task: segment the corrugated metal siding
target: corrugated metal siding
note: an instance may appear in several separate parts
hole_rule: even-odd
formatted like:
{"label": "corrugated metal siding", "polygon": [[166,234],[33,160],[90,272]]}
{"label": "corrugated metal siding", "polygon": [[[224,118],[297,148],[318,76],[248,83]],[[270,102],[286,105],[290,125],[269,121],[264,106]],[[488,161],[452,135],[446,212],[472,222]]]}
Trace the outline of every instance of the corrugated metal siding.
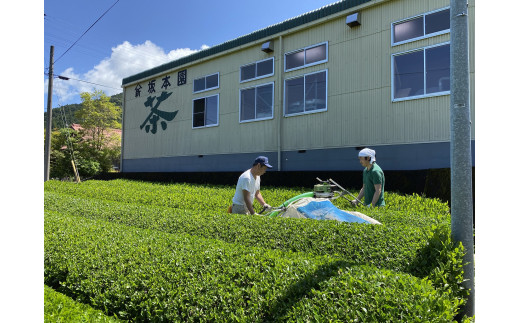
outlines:
{"label": "corrugated metal siding", "polygon": [[[125,122],[125,137],[129,139],[125,143],[125,158],[202,155],[208,154],[248,152],[257,149],[276,150],[276,137],[269,135],[276,129],[276,122],[272,120],[239,124],[239,89],[276,81],[276,76],[240,84],[239,79],[240,66],[274,56],[262,52],[255,46],[251,48],[246,48],[234,55],[220,57],[209,63],[196,65],[188,67],[188,79],[187,84],[180,86],[176,85],[177,70],[154,78],[156,82],[156,93],[148,94],[148,82],[152,79],[146,79],[125,89],[126,107]],[[166,90],[174,93],[160,106],[160,110],[171,111],[179,110],[174,120],[168,123],[167,131],[158,130],[156,134],[147,133],[139,128],[151,110],[145,107],[144,103],[149,96],[156,96],[161,92],[160,88],[161,80],[166,74],[170,76],[171,87]],[[194,99],[210,96],[219,94],[219,126],[192,129],[192,108]],[[193,81],[198,78],[219,72],[219,88],[199,93],[193,93]],[[135,98],[135,87],[138,83],[141,87],[141,97]],[[275,83],[275,95],[279,94]]]}
{"label": "corrugated metal siding", "polygon": [[218,54],[227,50],[254,42],[264,38],[270,37],[277,34],[291,29],[317,20],[357,6],[372,0],[346,0],[337,2],[280,23],[265,28],[249,34],[210,48],[185,57],[175,61],[170,62],[154,68],[123,79],[123,85],[160,73],[164,71],[173,69],[179,66],[193,62],[203,58]]}
{"label": "corrugated metal siding", "polygon": [[[361,10],[361,27],[349,28],[345,23],[346,14],[309,28],[283,36],[283,53],[319,43],[328,42],[328,63],[283,73],[284,57],[279,55],[279,38],[274,39],[275,51],[271,54],[266,54],[259,50],[259,44],[252,44],[248,48],[244,42],[238,50],[229,55],[218,56],[212,60],[183,67],[188,69],[188,84],[178,87],[176,83],[177,69],[156,77],[156,89],[160,88],[161,78],[170,74],[172,87],[167,90],[173,93],[167,104],[161,105],[162,110],[170,111],[179,110],[175,119],[168,124],[167,131],[158,131],[154,136],[139,128],[151,110],[143,105],[148,96],[148,78],[125,88],[124,158],[129,159],[226,154],[253,153],[259,151],[274,152],[278,150],[278,123],[281,122],[281,151],[293,151],[309,149],[330,149],[361,146],[438,142],[449,141],[449,95],[396,102],[391,101],[391,54],[450,41],[448,34],[391,47],[390,30],[392,22],[448,6],[449,0],[422,1],[405,0],[382,2],[378,5]],[[327,69],[328,108],[326,112],[280,118],[283,100],[283,83],[285,79]],[[239,89],[274,82],[274,117],[270,120],[245,123],[239,123]],[[201,129],[192,129],[192,103],[194,98],[204,97],[219,93],[219,126]],[[275,56],[275,75],[264,79],[243,83],[239,81],[240,66],[267,58]],[[218,72],[220,75],[220,89],[193,94],[193,79]],[[471,49],[471,85],[474,90],[474,53]],[[141,97],[135,98],[134,89],[138,83],[142,86]],[[474,33],[474,18],[470,22],[470,32]],[[306,19],[316,20],[316,16],[310,15]],[[474,11],[474,3],[470,3],[470,10]],[[474,36],[469,43],[474,48]],[[472,107],[472,120],[474,120],[474,107]]]}

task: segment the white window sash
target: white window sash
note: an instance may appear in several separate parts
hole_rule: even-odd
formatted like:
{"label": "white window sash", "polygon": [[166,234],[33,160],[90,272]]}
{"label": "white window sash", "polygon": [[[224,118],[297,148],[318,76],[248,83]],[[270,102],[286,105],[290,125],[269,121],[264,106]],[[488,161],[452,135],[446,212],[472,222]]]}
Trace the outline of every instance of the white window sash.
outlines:
{"label": "white window sash", "polygon": [[[289,117],[310,114],[324,112],[328,110],[328,69],[319,71],[305,74],[290,78],[284,80],[284,96],[283,111],[284,117]],[[325,71],[325,108],[321,109],[306,111],[305,97],[306,91],[306,85],[305,78],[309,75],[317,74]],[[303,98],[304,108],[302,112],[290,113],[286,113],[286,81],[293,80],[293,79],[302,78],[304,78],[303,86],[304,86],[303,94]]]}
{"label": "white window sash", "polygon": [[[391,29],[390,27],[391,35],[391,42],[392,46],[402,45],[407,43],[440,35],[450,33],[450,29],[447,29],[440,31],[434,33],[426,34],[426,16],[438,12],[443,11],[451,7],[445,7],[440,9],[439,9],[425,13],[410,17],[397,21],[391,23]],[[395,42],[394,35],[394,26],[401,23],[415,19],[422,16],[423,18],[423,22],[422,27],[423,31],[423,35],[418,37],[413,38],[398,42]]]}
{"label": "white window sash", "polygon": [[[257,61],[256,62],[243,65],[240,68],[239,79],[240,77],[240,83],[243,83],[252,81],[272,76],[274,75],[274,57],[266,59]],[[256,76],[258,75],[258,64],[269,60],[273,61],[272,62],[272,73],[260,76]],[[255,76],[256,77],[243,80],[242,81],[241,76],[242,68],[248,66],[255,64]]]}
{"label": "white window sash", "polygon": [[[328,41],[324,42],[312,45],[302,48],[288,52],[284,54],[284,68],[285,72],[287,72],[296,70],[316,65],[321,64],[328,62]],[[321,45],[325,45],[325,59],[320,61],[315,62],[308,64],[306,62],[306,51],[309,49],[316,47],[323,46]],[[293,68],[287,69],[287,55],[290,55],[303,50],[304,52],[304,63],[302,66],[298,66]]]}
{"label": "white window sash", "polygon": [[[239,123],[246,123],[253,122],[257,121],[270,120],[274,118],[274,101],[275,93],[274,82],[269,82],[271,83],[267,83],[249,87],[240,89],[239,94]],[[260,87],[265,86],[267,85],[271,85],[272,89],[271,115],[270,117],[258,118],[257,117],[257,89]],[[242,91],[246,90],[250,90],[251,89],[255,89],[254,111],[255,115],[254,119],[242,120]]]}
{"label": "white window sash", "polygon": [[[219,72],[211,74],[201,77],[200,77],[194,80],[193,85],[193,92],[194,94],[212,90],[217,89],[219,88],[220,82],[220,76]],[[217,84],[215,87],[207,88],[207,78],[215,75],[217,75]],[[204,77],[204,82],[205,84],[204,89],[196,91],[195,88],[195,81],[198,80],[203,79]]]}
{"label": "white window sash", "polygon": [[[214,94],[216,95],[208,95],[210,96],[196,98],[192,100],[192,129],[198,129],[205,128],[214,127],[219,125],[219,108],[220,110],[219,104],[220,106],[219,94]],[[207,99],[211,97],[215,97],[216,96],[217,98],[217,104],[216,113],[217,117],[216,124],[207,125],[206,123],[207,109]],[[193,124],[195,111],[194,113],[194,102],[203,99],[204,99],[204,125],[195,127]]]}
{"label": "white window sash", "polygon": [[[451,90],[447,91],[442,91],[431,93],[426,93],[427,87],[426,81],[427,79],[427,73],[426,50],[428,49],[446,45],[450,45],[450,42],[445,42],[443,43],[437,44],[420,48],[397,53],[391,55],[391,96],[392,102],[396,102],[431,97],[447,95],[451,94]],[[399,98],[395,98],[395,87],[394,80],[395,82],[394,59],[395,57],[412,53],[419,51],[423,51],[423,87],[424,93],[420,95],[416,95]]]}

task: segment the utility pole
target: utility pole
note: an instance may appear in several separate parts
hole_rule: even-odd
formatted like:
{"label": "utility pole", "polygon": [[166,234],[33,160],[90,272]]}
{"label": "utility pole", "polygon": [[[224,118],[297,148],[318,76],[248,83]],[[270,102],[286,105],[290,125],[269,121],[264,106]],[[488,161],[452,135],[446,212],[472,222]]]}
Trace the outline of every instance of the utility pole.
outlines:
{"label": "utility pole", "polygon": [[49,74],[48,89],[47,112],[47,118],[45,138],[44,176],[44,181],[49,180],[50,170],[50,153],[52,125],[52,102],[53,80],[53,62],[54,46],[50,45],[50,55]]}
{"label": "utility pole", "polygon": [[462,310],[461,315],[474,316],[474,249],[473,226],[472,175],[471,132],[470,101],[469,56],[468,17],[468,5],[467,0],[451,0],[450,7],[450,35],[451,39],[450,52],[450,121],[451,143],[450,147],[451,169],[451,221],[452,237],[455,242],[461,242],[466,252],[463,259],[464,263],[464,288],[471,290],[466,304]]}

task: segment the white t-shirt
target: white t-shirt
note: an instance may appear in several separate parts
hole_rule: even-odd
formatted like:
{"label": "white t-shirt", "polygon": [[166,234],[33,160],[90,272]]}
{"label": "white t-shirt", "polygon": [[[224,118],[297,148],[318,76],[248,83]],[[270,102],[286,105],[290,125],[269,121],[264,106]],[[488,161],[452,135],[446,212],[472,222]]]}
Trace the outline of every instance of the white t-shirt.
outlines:
{"label": "white t-shirt", "polygon": [[232,200],[233,204],[242,205],[246,206],[244,200],[242,191],[246,190],[250,193],[251,199],[253,203],[256,191],[260,190],[260,176],[257,176],[256,181],[252,174],[250,169],[242,173],[237,183],[235,194]]}

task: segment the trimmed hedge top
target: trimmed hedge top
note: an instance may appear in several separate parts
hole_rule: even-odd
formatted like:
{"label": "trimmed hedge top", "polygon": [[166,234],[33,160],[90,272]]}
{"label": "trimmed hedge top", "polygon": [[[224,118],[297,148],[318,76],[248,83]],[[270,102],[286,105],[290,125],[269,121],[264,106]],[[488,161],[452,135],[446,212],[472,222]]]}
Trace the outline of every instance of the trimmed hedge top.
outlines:
{"label": "trimmed hedge top", "polygon": [[[183,184],[157,184],[124,180],[88,181],[80,184],[51,181],[45,182],[45,280],[47,284],[81,301],[121,318],[140,321],[222,321],[224,317],[237,321],[295,321],[299,320],[378,321],[410,320],[414,321],[451,321],[468,292],[461,288],[463,247],[450,241],[449,210],[446,203],[417,196],[402,196],[387,192],[388,207],[356,209],[382,222],[379,226],[336,222],[226,214],[235,187]],[[304,191],[304,189],[262,188],[262,195],[272,206]],[[341,210],[351,208],[347,200],[339,199],[333,201]]]}

